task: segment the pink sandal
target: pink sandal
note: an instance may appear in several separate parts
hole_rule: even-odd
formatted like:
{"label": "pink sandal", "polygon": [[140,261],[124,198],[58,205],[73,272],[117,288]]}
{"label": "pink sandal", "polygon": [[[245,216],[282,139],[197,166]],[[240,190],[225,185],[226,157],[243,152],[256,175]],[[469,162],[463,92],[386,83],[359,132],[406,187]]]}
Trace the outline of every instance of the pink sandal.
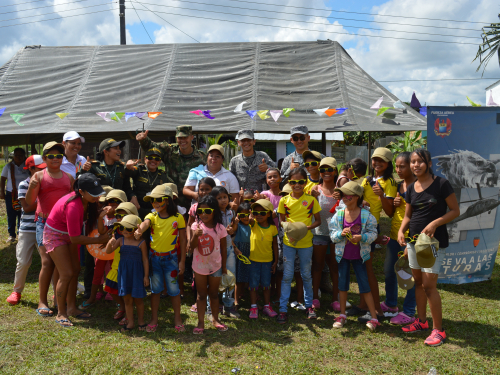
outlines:
{"label": "pink sandal", "polygon": [[123,318],[119,323],[120,326],[123,326],[128,324],[128,319],[125,317],[123,317]]}
{"label": "pink sandal", "polygon": [[202,328],[195,327],[193,330],[193,334],[198,335],[200,335],[204,333],[204,329]]}
{"label": "pink sandal", "polygon": [[390,321],[391,324],[400,325],[405,325],[413,323],[415,321],[415,317],[411,317],[402,312],[399,312],[397,316],[393,317]]}
{"label": "pink sandal", "polygon": [[148,324],[146,328],[146,332],[149,333],[153,333],[157,330],[158,324],[153,325],[149,324]]}
{"label": "pink sandal", "polygon": [[197,305],[195,304],[193,304],[190,309],[191,312],[196,313],[197,313]]}
{"label": "pink sandal", "polygon": [[125,314],[125,311],[122,311],[118,310],[114,315],[114,319],[117,320],[119,320],[123,318]]}
{"label": "pink sandal", "polygon": [[177,332],[185,332],[185,328],[184,325],[180,324],[182,325],[177,325],[173,328],[175,328]]}
{"label": "pink sandal", "polygon": [[222,324],[218,324],[214,326],[216,327],[215,328],[220,332],[224,332],[228,330],[228,327],[226,325]]}

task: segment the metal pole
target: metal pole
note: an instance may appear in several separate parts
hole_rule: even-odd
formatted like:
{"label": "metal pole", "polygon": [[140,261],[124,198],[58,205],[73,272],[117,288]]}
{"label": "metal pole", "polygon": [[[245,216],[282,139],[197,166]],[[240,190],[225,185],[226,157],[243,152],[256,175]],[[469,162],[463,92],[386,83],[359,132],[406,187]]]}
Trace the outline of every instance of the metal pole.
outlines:
{"label": "metal pole", "polygon": [[326,147],[327,149],[326,142],[326,132],[322,132],[322,154],[325,155],[326,155]]}
{"label": "metal pole", "polygon": [[368,159],[367,163],[369,167],[369,174],[373,173],[372,172],[371,159],[371,132],[368,132]]}
{"label": "metal pole", "polygon": [[119,12],[120,20],[120,44],[122,45],[126,45],[126,34],[125,13],[125,0],[119,0],[119,8],[120,14]]}

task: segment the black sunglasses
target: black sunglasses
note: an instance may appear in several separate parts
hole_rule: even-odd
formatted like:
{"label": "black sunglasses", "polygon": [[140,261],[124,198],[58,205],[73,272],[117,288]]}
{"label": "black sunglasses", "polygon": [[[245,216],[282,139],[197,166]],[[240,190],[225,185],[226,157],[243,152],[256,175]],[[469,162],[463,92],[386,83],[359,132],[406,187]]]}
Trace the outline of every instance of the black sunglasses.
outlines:
{"label": "black sunglasses", "polygon": [[294,186],[295,184],[304,185],[308,182],[304,179],[300,179],[302,180],[290,180],[288,181],[289,185]]}
{"label": "black sunglasses", "polygon": [[116,219],[122,219],[127,215],[115,213],[114,216]]}
{"label": "black sunglasses", "polygon": [[335,169],[330,167],[328,168],[319,168],[319,172],[322,173],[329,172],[333,172],[334,170]]}
{"label": "black sunglasses", "polygon": [[169,198],[167,197],[162,197],[158,198],[151,198],[151,202],[154,203],[161,203],[165,200]]}
{"label": "black sunglasses", "polygon": [[198,215],[204,214],[208,214],[208,215],[213,213],[214,209],[210,208],[198,208],[196,212],[197,212]]}
{"label": "black sunglasses", "polygon": [[50,154],[46,155],[46,158],[50,160],[55,159],[53,158],[59,159],[63,159],[64,155],[62,154]]}
{"label": "black sunglasses", "polygon": [[124,231],[126,231],[130,233],[134,231],[137,228],[126,228],[122,225],[120,225],[119,228],[119,230],[123,232]]}
{"label": "black sunglasses", "polygon": [[265,215],[269,212],[267,211],[252,211],[252,215],[255,216],[267,216]]}
{"label": "black sunglasses", "polygon": [[238,217],[240,218],[244,218],[249,217],[250,214],[248,213],[238,213]]}
{"label": "black sunglasses", "polygon": [[107,200],[107,203],[118,204],[122,203],[121,200],[114,198]]}
{"label": "black sunglasses", "polygon": [[146,156],[146,159],[151,161],[152,160],[157,161],[161,161],[161,158],[156,156]]}
{"label": "black sunglasses", "polygon": [[255,199],[253,198],[249,198],[251,199],[244,199],[245,202],[255,203]]}
{"label": "black sunglasses", "polygon": [[299,141],[304,141],[306,137],[303,135],[299,136],[294,136],[292,137],[293,141],[297,142],[297,141],[301,140]]}
{"label": "black sunglasses", "polygon": [[319,165],[319,162],[317,161],[314,161],[310,162],[305,162],[304,165],[307,169],[309,166],[313,166],[314,167]]}

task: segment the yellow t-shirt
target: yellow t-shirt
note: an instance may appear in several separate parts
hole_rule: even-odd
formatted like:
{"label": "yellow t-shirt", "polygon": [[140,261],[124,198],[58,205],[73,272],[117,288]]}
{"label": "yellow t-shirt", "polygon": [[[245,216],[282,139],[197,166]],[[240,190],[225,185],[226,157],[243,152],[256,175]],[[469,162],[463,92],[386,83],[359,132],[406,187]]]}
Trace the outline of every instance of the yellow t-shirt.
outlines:
{"label": "yellow t-shirt", "polygon": [[305,193],[310,195],[311,191],[311,190],[314,186],[319,184],[319,180],[312,180],[310,176],[308,176],[307,183],[304,188],[304,193]]}
{"label": "yellow t-shirt", "polygon": [[145,220],[150,220],[151,238],[151,248],[157,252],[162,253],[171,251],[179,247],[178,239],[179,229],[185,229],[185,221],[182,215],[178,214],[167,218],[162,218],[156,213],[151,213],[146,216]]}
{"label": "yellow t-shirt", "polygon": [[[382,210],[382,204],[379,196],[374,193],[370,184],[366,178],[365,178],[360,185],[364,187],[364,200],[370,204],[370,212],[376,219],[378,224],[380,218],[380,214]],[[386,179],[380,178],[377,181],[380,185],[386,196],[389,197],[395,198],[397,193],[397,184],[393,178]]]}
{"label": "yellow t-shirt", "polygon": [[[398,237],[398,233],[405,215],[406,206],[406,202],[404,198],[402,198],[401,201],[402,202],[400,206],[399,207],[395,207],[394,215],[392,219],[391,226],[390,238],[393,239],[397,241]],[[409,229],[404,235],[408,236]],[[399,189],[399,183],[397,189]]]}
{"label": "yellow t-shirt", "polygon": [[273,238],[279,234],[275,225],[270,225],[267,227],[261,227],[255,220],[254,225],[250,224],[251,229],[250,242],[250,253],[249,260],[257,262],[269,262],[273,260]]}
{"label": "yellow t-shirt", "polygon": [[[318,201],[312,196],[304,193],[299,199],[296,199],[290,194],[282,198],[279,203],[278,212],[280,214],[284,214],[287,222],[302,222],[308,226],[312,224],[313,215],[321,211],[321,208]],[[284,236],[284,244],[291,247],[300,248],[307,248],[312,246],[312,241],[313,235],[311,231],[308,231],[307,235],[293,246],[288,239],[286,233]]]}

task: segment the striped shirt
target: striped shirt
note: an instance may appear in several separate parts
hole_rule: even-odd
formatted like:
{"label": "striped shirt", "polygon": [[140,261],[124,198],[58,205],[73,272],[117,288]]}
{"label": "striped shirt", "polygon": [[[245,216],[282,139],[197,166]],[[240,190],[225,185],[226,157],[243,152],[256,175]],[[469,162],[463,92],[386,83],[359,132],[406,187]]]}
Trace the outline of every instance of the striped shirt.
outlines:
{"label": "striped shirt", "polygon": [[[28,232],[35,233],[36,231],[35,215],[35,211],[29,212],[25,212],[23,208],[20,225],[19,232]],[[21,199],[21,198],[25,199],[28,190],[30,179],[29,177],[18,184],[18,198]]]}

